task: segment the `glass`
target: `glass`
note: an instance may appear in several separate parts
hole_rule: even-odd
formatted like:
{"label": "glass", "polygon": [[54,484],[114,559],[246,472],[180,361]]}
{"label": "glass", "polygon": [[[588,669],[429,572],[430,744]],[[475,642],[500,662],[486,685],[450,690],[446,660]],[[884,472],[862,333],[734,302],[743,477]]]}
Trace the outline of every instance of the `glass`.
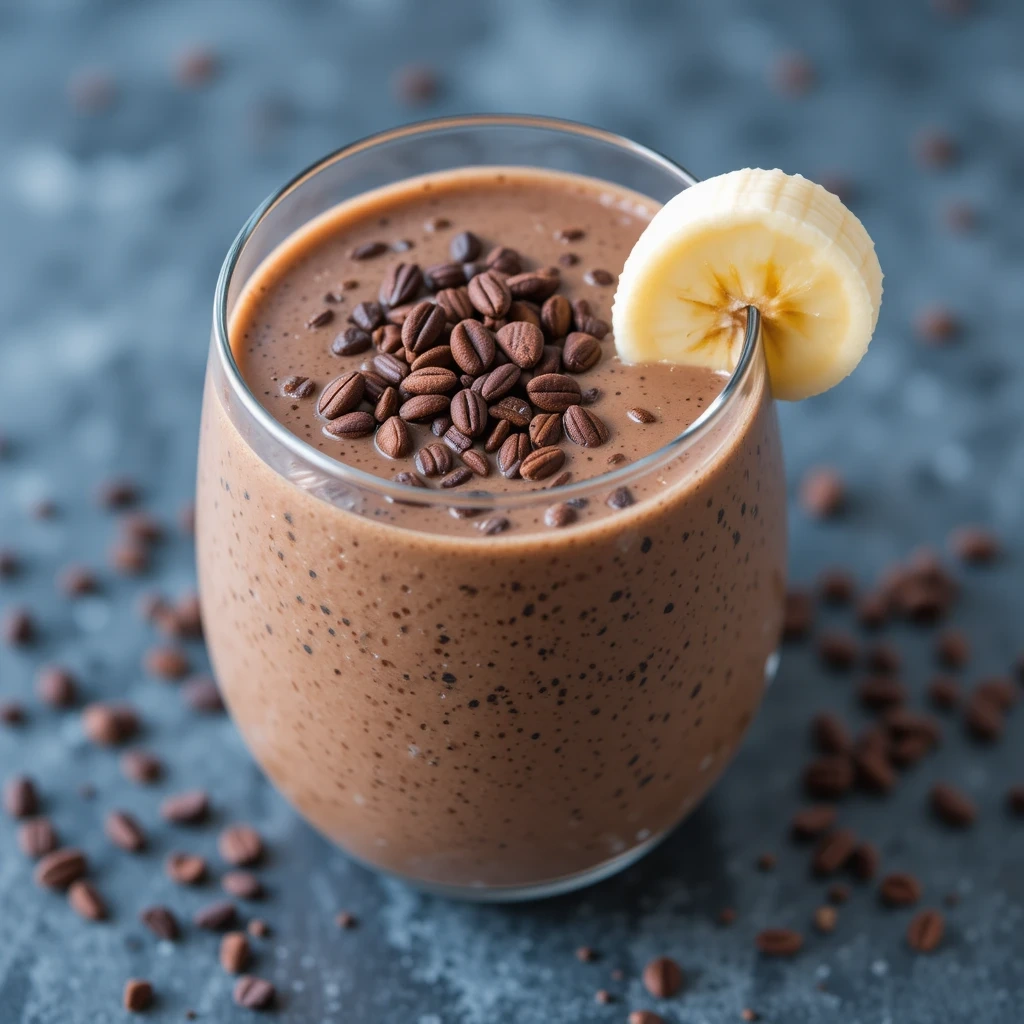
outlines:
{"label": "glass", "polygon": [[[302,225],[348,198],[416,175],[471,166],[517,166],[583,173],[663,202],[695,181],[684,169],[630,141],[586,126],[530,117],[461,117],[408,126],[359,142],[322,160],[265,202],[251,217],[229,252],[218,282],[201,432],[197,511],[199,574],[208,645],[225,699],[253,754],[276,786],[312,824],[362,862],[437,892],[474,899],[522,899],[566,891],[614,873],[645,853],[693,808],[729,761],[757,708],[780,630],[785,581],[785,495],[778,431],[753,311],[739,364],[721,395],[696,422],[662,450],[591,480],[517,494],[458,493],[412,488],[334,461],[286,430],[262,407],[239,373],[228,338],[228,320],[243,287],[268,254]],[[557,531],[543,527],[543,512],[557,497],[585,508],[576,524]],[[479,524],[500,514],[517,529],[485,537]],[[621,487],[636,497],[631,505],[605,500]]]}

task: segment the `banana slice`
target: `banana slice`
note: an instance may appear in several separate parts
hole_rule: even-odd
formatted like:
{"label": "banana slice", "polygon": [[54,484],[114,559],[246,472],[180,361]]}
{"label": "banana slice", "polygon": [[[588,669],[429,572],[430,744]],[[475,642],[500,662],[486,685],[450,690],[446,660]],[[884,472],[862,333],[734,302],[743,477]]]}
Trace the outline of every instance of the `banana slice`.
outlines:
{"label": "banana slice", "polygon": [[762,320],[762,337],[773,394],[780,399],[796,400],[826,391],[848,375],[865,354],[878,318],[883,276],[871,240],[860,221],[832,193],[802,177],[777,170],[744,169],[702,181],[678,194],[655,215],[631,251],[620,276],[611,316],[618,355],[627,363],[665,361],[733,371],[741,352],[748,304],[758,307]]}

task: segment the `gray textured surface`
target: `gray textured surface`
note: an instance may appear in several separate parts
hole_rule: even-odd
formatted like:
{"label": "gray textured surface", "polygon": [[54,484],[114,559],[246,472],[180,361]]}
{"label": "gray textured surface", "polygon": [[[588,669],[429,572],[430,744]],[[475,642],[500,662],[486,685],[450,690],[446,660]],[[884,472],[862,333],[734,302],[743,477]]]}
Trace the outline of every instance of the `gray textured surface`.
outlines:
{"label": "gray textured surface", "polygon": [[[662,849],[625,875],[578,896],[512,909],[460,907],[425,898],[354,867],[310,832],[260,778],[227,720],[199,720],[138,667],[148,639],[132,609],[141,587],[105,576],[102,596],[73,606],[55,596],[54,571],[73,557],[102,566],[114,526],[92,501],[94,483],[115,469],[138,476],[154,509],[173,510],[191,494],[198,407],[214,275],[230,239],[252,207],[285,177],[340,142],[416,116],[392,99],[391,72],[413,57],[441,69],[444,91],[422,114],[488,109],[551,113],[595,122],[667,151],[701,176],[748,163],[849,176],[888,277],[883,315],[872,351],[854,379],[828,396],[781,411],[791,479],[815,461],[836,461],[850,478],[855,505],[844,523],[823,528],[793,514],[793,575],[801,579],[832,561],[851,561],[865,581],[888,559],[966,519],[992,522],[1011,543],[1002,568],[972,575],[956,618],[975,631],[980,651],[969,676],[1005,667],[1020,642],[1024,360],[1020,325],[1024,316],[1024,7],[1009,0],[979,0],[979,13],[961,20],[937,15],[926,0],[639,2],[520,0],[515,4],[218,0],[5,0],[0,12],[0,430],[15,446],[0,468],[0,542],[24,552],[25,575],[0,587],[0,606],[26,601],[40,613],[45,635],[29,656],[0,649],[0,691],[32,704],[25,728],[0,732],[0,775],[29,767],[63,836],[86,847],[115,919],[90,926],[32,886],[9,824],[0,825],[0,1020],[5,1024],[73,1024],[115,1020],[124,978],[150,976],[161,994],[152,1020],[244,1020],[215,961],[215,938],[191,931],[177,947],[161,948],[134,921],[139,906],[164,897],[187,913],[217,891],[172,892],[159,867],[171,844],[213,853],[215,825],[184,836],[158,822],[153,796],[121,781],[114,756],[84,744],[75,715],[42,710],[30,696],[37,663],[60,658],[81,671],[88,696],[126,694],[144,710],[148,744],[175,765],[161,792],[196,784],[214,789],[218,820],[246,817],[262,829],[273,852],[264,874],[273,897],[257,911],[275,926],[255,966],[281,987],[281,1020],[476,1024],[623,1020],[629,1008],[652,1005],[637,978],[647,957],[676,955],[691,978],[686,995],[659,1008],[671,1022],[733,1022],[748,1004],[773,1023],[1019,1021],[1024,993],[1024,829],[1001,813],[1004,783],[1023,776],[1020,721],[997,750],[976,754],[957,733],[884,804],[857,797],[844,816],[881,844],[887,865],[918,870],[932,899],[961,890],[942,952],[913,958],[903,946],[906,913],[882,912],[866,890],[841,912],[841,927],[788,964],[758,962],[751,936],[766,923],[805,926],[822,893],[784,837],[811,708],[850,706],[849,683],[820,675],[807,651],[790,653],[743,754],[708,802]],[[965,835],[945,834],[927,819],[922,795],[939,776],[954,777],[980,800],[983,824]],[[68,74],[87,65],[103,67],[117,80],[118,102],[98,116],[77,115],[65,100]],[[137,859],[113,853],[96,826],[109,806],[131,807],[153,830],[152,851]],[[964,339],[944,352],[921,348],[910,329],[916,309],[941,298],[964,317]],[[198,40],[223,53],[224,74],[205,91],[177,89],[169,70],[178,48]],[[794,47],[810,54],[820,84],[805,97],[789,101],[767,86],[775,58]],[[962,143],[962,160],[943,173],[922,171],[910,155],[914,132],[944,126]],[[173,592],[191,585],[191,547],[180,537],[162,548],[151,581]],[[947,198],[975,202],[982,220],[973,236],[952,236],[939,215]],[[929,665],[927,638],[908,637],[909,683],[919,693]],[[60,517],[40,523],[26,511],[42,495],[60,503]],[[331,916],[345,906],[363,919],[359,931],[338,932]],[[756,873],[752,860],[765,848],[782,854],[776,873]],[[571,953],[582,942],[605,952],[600,964],[579,965]],[[720,906],[737,906],[739,923],[725,931],[713,922]],[[601,985],[621,997],[607,1008],[592,1002]],[[89,803],[75,789],[87,779],[99,794]]]}

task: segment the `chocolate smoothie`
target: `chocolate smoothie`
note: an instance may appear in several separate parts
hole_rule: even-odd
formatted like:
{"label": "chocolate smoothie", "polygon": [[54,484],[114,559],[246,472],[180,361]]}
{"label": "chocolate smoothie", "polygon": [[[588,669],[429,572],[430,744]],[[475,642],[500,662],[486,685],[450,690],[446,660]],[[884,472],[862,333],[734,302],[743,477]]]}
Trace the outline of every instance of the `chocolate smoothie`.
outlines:
{"label": "chocolate smoothie", "polygon": [[[312,452],[269,458],[222,369],[213,363],[205,397],[199,472],[199,565],[208,638],[220,686],[252,751],[273,781],[315,826],[363,861],[446,891],[528,890],[598,873],[644,849],[685,816],[727,764],[756,710],[780,627],[785,562],[784,487],[776,422],[760,357],[699,433],[630,473],[629,468],[667,446],[715,402],[728,378],[700,368],[619,363],[607,325],[618,271],[657,204],[596,179],[516,168],[480,168],[419,178],[348,201],[310,222],[283,243],[250,277],[231,312],[230,340],[238,371],[261,405]],[[368,475],[332,480],[322,455]]]}

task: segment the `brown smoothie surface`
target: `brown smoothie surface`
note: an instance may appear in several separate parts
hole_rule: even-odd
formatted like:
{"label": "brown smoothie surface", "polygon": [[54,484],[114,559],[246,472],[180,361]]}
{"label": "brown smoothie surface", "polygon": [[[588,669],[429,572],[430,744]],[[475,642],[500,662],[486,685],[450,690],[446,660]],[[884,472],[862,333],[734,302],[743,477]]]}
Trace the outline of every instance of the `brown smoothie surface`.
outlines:
{"label": "brown smoothie surface", "polygon": [[[362,304],[379,304],[382,279],[399,264],[418,266],[425,278],[410,304],[433,298],[435,284],[429,268],[442,267],[466,293],[465,269],[487,271],[487,259],[498,246],[515,250],[521,272],[550,269],[559,276],[557,294],[572,303],[586,301],[598,336],[600,359],[593,368],[564,374],[580,388],[583,406],[607,427],[608,439],[595,448],[576,444],[559,428],[556,442],[565,461],[553,475],[533,482],[499,472],[498,452],[485,452],[485,442],[498,421],[492,416],[473,447],[486,458],[488,475],[468,478],[460,488],[492,492],[547,487],[557,480],[579,482],[654,452],[673,439],[702,414],[723,388],[728,377],[702,368],[662,364],[628,366],[617,358],[608,326],[618,270],[657,207],[652,201],[586,177],[516,168],[478,168],[413,179],[349,200],[297,231],[266,260],[248,284],[232,315],[231,334],[234,353],[249,387],[269,411],[295,435],[339,461],[390,480],[405,470],[432,487],[440,483],[418,471],[415,456],[425,445],[445,443],[431,432],[431,422],[408,422],[409,453],[390,459],[372,436],[338,437],[323,431],[331,423],[317,409],[324,388],[346,371],[373,371],[379,347],[363,338],[364,349],[351,355],[336,355],[335,338],[357,336],[361,320],[379,340],[388,308],[377,305],[368,323],[356,310]],[[545,345],[554,350],[590,324],[575,314],[566,331],[541,328]],[[480,241],[475,260],[453,261],[462,232],[470,232]],[[527,366],[509,396],[529,401],[527,382],[537,371]],[[356,409],[373,413],[375,402],[368,388]],[[450,355],[437,363],[461,376],[463,371]],[[450,319],[432,347],[444,345],[453,325]],[[464,465],[458,453],[449,449],[450,471]],[[524,304],[534,315],[541,313],[543,298]],[[294,377],[309,378],[299,387],[306,397],[295,395]],[[514,305],[499,323],[515,318],[521,307]],[[392,319],[399,320],[410,305],[407,300]],[[453,381],[448,398],[464,387]],[[484,315],[473,309],[471,318],[483,322]],[[407,369],[403,347],[396,354]],[[526,425],[516,424],[512,432],[526,432]]]}

